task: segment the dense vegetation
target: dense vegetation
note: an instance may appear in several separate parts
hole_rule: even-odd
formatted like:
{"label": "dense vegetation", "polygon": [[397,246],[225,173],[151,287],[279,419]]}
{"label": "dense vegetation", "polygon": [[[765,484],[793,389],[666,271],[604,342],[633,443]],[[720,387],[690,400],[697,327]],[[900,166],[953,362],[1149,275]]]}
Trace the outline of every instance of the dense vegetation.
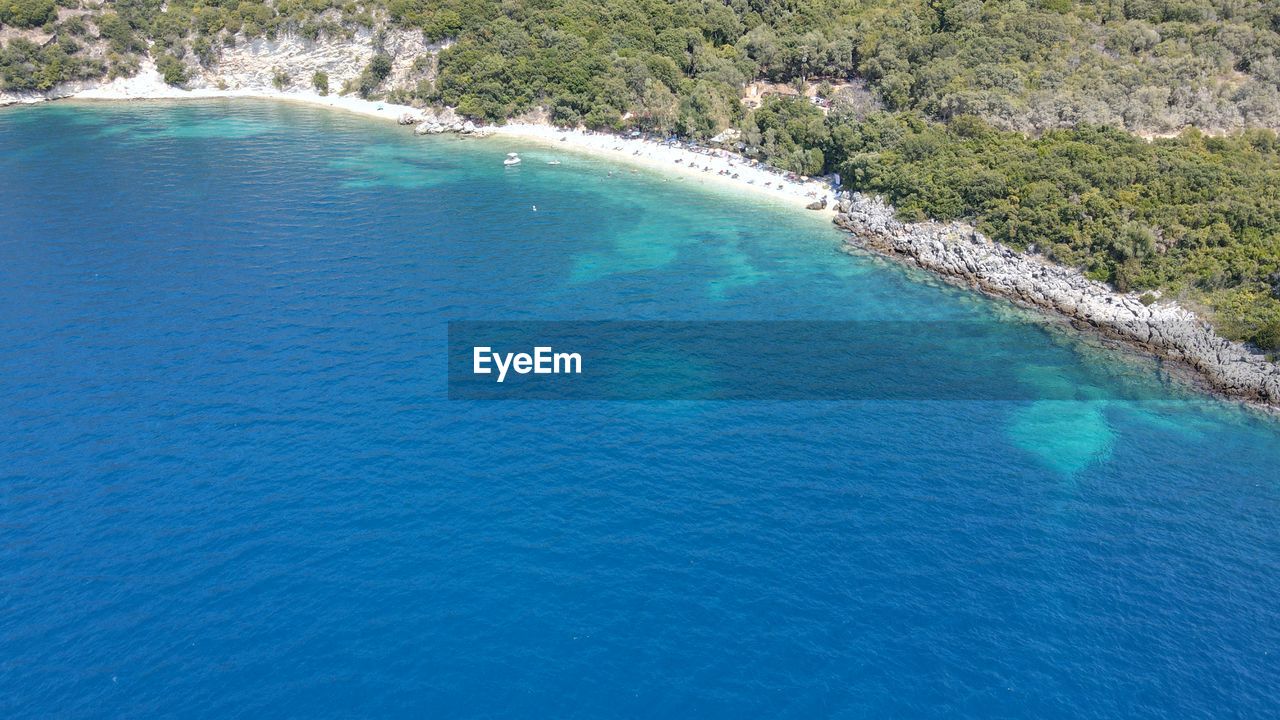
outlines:
{"label": "dense vegetation", "polygon": [[1034,136],[996,129],[976,116],[958,116],[945,123],[931,121],[914,112],[865,114],[838,108],[826,116],[809,102],[777,98],[744,120],[745,137],[772,163],[803,173],[838,172],[845,186],[886,196],[907,219],[971,220],[990,237],[1015,248],[1032,249],[1125,291],[1165,290],[1209,311],[1226,334],[1280,352],[1280,141],[1272,130],[1254,129],[1219,138],[1188,129],[1176,137],[1146,141],[1119,129],[1083,124]]}
{"label": "dense vegetation", "polygon": [[102,77],[106,68],[100,61],[78,55],[79,46],[74,39],[68,38],[42,47],[24,38],[15,38],[0,48],[0,83],[6,88],[14,90],[46,90],[61,82]]}
{"label": "dense vegetation", "polygon": [[1148,143],[1120,130],[1084,125],[1033,139],[1018,133],[995,131],[976,117],[957,118],[944,127],[911,115],[878,115],[832,124],[827,146],[847,184],[890,197],[901,213],[911,218],[973,219],[988,236],[1017,248],[1035,249],[1057,262],[1080,268],[1122,291],[1160,289],[1180,294],[1185,301],[1208,306],[1227,334],[1280,351],[1280,140],[1269,130],[1253,130],[1228,137],[1208,137],[1194,130]]}
{"label": "dense vegetation", "polygon": [[[100,66],[126,72],[151,39],[161,51],[187,63],[212,64],[224,46],[246,38],[290,32],[309,37],[350,37],[358,27],[391,25],[421,29],[431,40],[457,39],[441,57],[438,83],[417,93],[425,100],[457,106],[473,116],[499,120],[544,105],[561,121],[618,127],[629,112],[638,124],[697,135],[739,119],[742,86],[758,78],[777,82],[860,78],[878,103],[891,111],[915,110],[936,119],[975,114],[997,128],[1036,131],[1087,123],[1158,132],[1194,125],[1204,128],[1280,127],[1280,3],[1257,0],[631,0],[247,0],[82,0],[56,0],[79,13],[57,22],[54,0],[0,0],[0,24],[71,36],[90,34],[111,44],[110,52],[95,55]],[[35,87],[41,62],[31,62],[28,77],[4,84],[10,89]]]}
{"label": "dense vegetation", "polygon": [[553,108],[558,118],[602,124],[629,110],[689,133],[701,117],[732,120],[734,99],[745,82],[761,77],[773,80],[862,77],[888,110],[918,110],[938,119],[971,113],[1005,129],[1036,130],[1087,122],[1158,131],[1194,124],[1206,128],[1280,124],[1280,4],[1236,0],[825,0],[761,1],[645,0],[617,3],[570,0],[501,3],[482,0],[390,0],[391,16],[437,37],[458,37],[460,42],[442,57],[440,99],[480,115],[503,118],[539,102]]}
{"label": "dense vegetation", "polygon": [[[616,129],[633,127],[703,139],[737,126],[748,153],[803,174],[840,172],[847,186],[885,194],[909,217],[968,218],[997,240],[1038,251],[1124,289],[1162,289],[1209,308],[1227,333],[1280,350],[1280,153],[1273,133],[1245,128],[1280,127],[1280,1],[1242,0],[594,0],[0,0],[0,90],[43,90],[67,80],[131,75],[149,53],[167,82],[181,85],[237,42],[289,33],[315,39],[350,39],[363,28],[406,27],[451,44],[406,87],[391,87],[392,60],[374,34],[375,56],[358,76],[333,85],[323,72],[308,78],[315,89],[453,107],[475,119],[502,120],[542,106],[556,122]],[[829,112],[802,98],[771,98],[754,110],[743,104],[744,89],[774,82],[768,91],[818,94]],[[1125,132],[1174,133],[1188,126],[1237,132],[1224,138],[1190,132],[1149,143]],[[291,78],[278,69],[273,81],[283,88]]]}
{"label": "dense vegetation", "polygon": [[56,8],[53,0],[0,0],[0,24],[12,25],[21,28],[28,28],[41,26],[56,18]]}

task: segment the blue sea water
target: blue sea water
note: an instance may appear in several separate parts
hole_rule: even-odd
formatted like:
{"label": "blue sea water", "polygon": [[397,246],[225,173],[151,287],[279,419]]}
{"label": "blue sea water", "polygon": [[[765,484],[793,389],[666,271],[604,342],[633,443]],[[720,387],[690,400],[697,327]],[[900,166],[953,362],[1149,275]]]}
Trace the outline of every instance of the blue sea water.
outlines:
{"label": "blue sea water", "polygon": [[[838,253],[840,235],[820,221],[685,181],[513,140],[417,139],[392,125],[318,110],[250,102],[63,104],[0,111],[0,715],[7,717],[679,717],[1268,718],[1280,710],[1280,423],[1188,392],[1153,363],[1092,346],[1007,307],[874,259]],[[959,321],[990,325],[990,356],[938,352],[937,372],[1009,371],[1054,399],[1016,401],[484,402],[447,399],[445,338],[448,320],[705,320]],[[1160,399],[1126,402],[1113,390],[1137,383]],[[511,170],[499,162],[512,149],[527,161]]]}

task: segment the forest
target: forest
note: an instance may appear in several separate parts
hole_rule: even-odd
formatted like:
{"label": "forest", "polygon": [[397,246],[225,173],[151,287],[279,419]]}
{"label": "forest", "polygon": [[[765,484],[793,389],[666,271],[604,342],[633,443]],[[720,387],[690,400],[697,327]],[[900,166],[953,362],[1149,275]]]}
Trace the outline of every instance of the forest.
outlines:
{"label": "forest", "polygon": [[1280,352],[1280,141],[1272,130],[1254,129],[1226,136],[1210,136],[1190,128],[1177,136],[1146,141],[1120,129],[1090,125],[1050,131],[1034,139],[1020,133],[996,130],[977,117],[959,117],[944,125],[913,114],[880,113],[859,120],[851,118],[831,124],[826,148],[847,185],[887,197],[906,219],[971,220],[991,238],[1018,249],[1033,250],[1058,263],[1078,268],[1122,291],[1164,291],[1216,319],[1220,332]]}
{"label": "forest", "polygon": [[[410,87],[387,87],[384,56],[344,91],[418,104],[454,106],[467,117],[498,122],[541,107],[555,123],[618,130],[628,127],[702,140],[729,126],[742,130],[747,153],[805,175],[839,172],[846,187],[884,194],[909,218],[968,219],[997,240],[1039,252],[1125,290],[1163,291],[1207,312],[1225,333],[1280,352],[1280,162],[1273,128],[1280,128],[1280,3],[1257,0],[620,0],[273,0],[0,0],[0,90],[47,90],[62,81],[132,75],[149,52],[168,83],[181,84],[197,66],[213,66],[224,48],[254,37],[352,38],[359,28],[409,28],[446,43],[433,74]],[[758,105],[742,102],[751,86],[770,89]]]}
{"label": "forest", "polygon": [[[1160,134],[1192,125],[1209,131],[1280,126],[1280,3],[1253,0],[615,0],[370,0],[0,0],[0,26],[40,29],[58,41],[36,51],[10,38],[0,51],[5,90],[40,88],[51,82],[113,72],[127,74],[152,41],[151,53],[189,63],[214,64],[221,48],[247,38],[282,34],[348,37],[359,27],[419,28],[429,39],[454,41],[441,55],[439,76],[421,100],[460,107],[471,117],[499,120],[545,105],[558,121],[602,127],[642,124],[692,135],[739,120],[741,88],[755,80],[787,83],[856,80],[889,112],[916,111],[937,121],[972,114],[999,129],[1035,132],[1085,123]],[[86,63],[85,38],[101,39],[111,45],[105,55]]]}

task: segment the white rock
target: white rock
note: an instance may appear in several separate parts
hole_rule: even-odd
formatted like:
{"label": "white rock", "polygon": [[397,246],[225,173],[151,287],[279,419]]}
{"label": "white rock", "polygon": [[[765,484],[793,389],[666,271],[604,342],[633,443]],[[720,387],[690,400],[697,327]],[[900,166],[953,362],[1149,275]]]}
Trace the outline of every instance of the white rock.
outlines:
{"label": "white rock", "polygon": [[1037,256],[1019,253],[990,241],[972,228],[961,224],[918,223],[904,224],[895,219],[893,209],[881,200],[856,193],[838,203],[835,223],[852,234],[849,244],[893,256],[970,287],[1087,322],[1105,334],[1193,368],[1215,389],[1229,395],[1280,407],[1280,366],[1247,346],[1219,337],[1207,322],[1174,303],[1163,301],[1144,306],[1135,296],[1119,294],[1104,284],[1088,279],[1074,269],[1048,263]]}

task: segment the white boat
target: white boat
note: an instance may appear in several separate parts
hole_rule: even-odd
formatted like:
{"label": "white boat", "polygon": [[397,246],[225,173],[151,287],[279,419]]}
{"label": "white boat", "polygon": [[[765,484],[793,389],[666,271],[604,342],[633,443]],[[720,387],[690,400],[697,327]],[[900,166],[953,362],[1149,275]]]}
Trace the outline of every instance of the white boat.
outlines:
{"label": "white boat", "polygon": [[551,160],[546,163],[549,165],[559,165],[562,163],[558,160]]}
{"label": "white boat", "polygon": [[518,164],[522,161],[518,156],[518,154],[513,152],[514,153],[508,153],[506,158],[503,162],[504,165],[510,166]]}

